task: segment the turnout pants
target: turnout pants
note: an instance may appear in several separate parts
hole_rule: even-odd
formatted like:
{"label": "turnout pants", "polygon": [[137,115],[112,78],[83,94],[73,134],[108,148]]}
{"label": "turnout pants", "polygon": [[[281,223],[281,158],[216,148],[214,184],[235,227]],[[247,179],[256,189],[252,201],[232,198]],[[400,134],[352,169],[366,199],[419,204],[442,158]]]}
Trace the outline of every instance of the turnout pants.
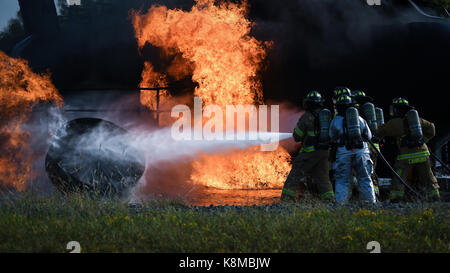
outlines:
{"label": "turnout pants", "polygon": [[376,202],[375,196],[374,187],[371,177],[373,170],[373,164],[369,153],[364,152],[358,153],[350,152],[348,153],[343,153],[337,156],[335,175],[336,179],[336,184],[335,188],[336,196],[336,201],[340,203],[345,203],[349,200],[351,192],[351,188],[352,170],[355,170],[355,174],[359,185],[360,199],[374,203]]}
{"label": "turnout pants", "polygon": [[[394,168],[399,176],[406,182],[408,177],[411,172],[419,179],[418,189],[425,192],[427,198],[439,197],[439,186],[436,178],[433,173],[431,169],[431,162],[428,156],[425,161],[416,163],[409,162],[408,160],[397,160],[395,163]],[[395,176],[392,181],[391,194],[391,199],[400,199],[404,197],[405,187]]]}
{"label": "turnout pants", "polygon": [[308,176],[312,176],[313,183],[316,183],[321,199],[334,199],[334,193],[329,178],[329,163],[328,158],[329,154],[328,150],[318,150],[311,152],[301,152],[293,161],[292,168],[285,182],[282,193],[282,199],[289,198],[294,198],[302,180]]}

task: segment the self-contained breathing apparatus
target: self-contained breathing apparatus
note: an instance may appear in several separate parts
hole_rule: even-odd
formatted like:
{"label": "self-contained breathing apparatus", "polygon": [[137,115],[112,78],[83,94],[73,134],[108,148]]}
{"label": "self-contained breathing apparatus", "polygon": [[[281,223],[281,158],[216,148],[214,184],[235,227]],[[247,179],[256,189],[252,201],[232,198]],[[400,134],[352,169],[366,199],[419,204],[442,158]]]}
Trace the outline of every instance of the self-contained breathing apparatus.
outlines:
{"label": "self-contained breathing apparatus", "polygon": [[331,111],[325,108],[319,112],[319,136],[317,140],[317,145],[316,145],[318,149],[328,149],[330,145],[329,129],[331,121]]}
{"label": "self-contained breathing apparatus", "polygon": [[403,120],[406,133],[406,135],[401,139],[400,146],[409,148],[420,147],[425,143],[423,136],[422,128],[420,123],[420,119],[417,110],[412,109],[407,112],[406,116]]}
{"label": "self-contained breathing apparatus", "polygon": [[329,132],[328,132],[331,120],[331,112],[327,109],[323,109],[318,113],[315,111],[323,107],[323,100],[319,92],[315,91],[310,91],[307,95],[304,101],[304,105],[306,110],[310,112],[314,117],[314,134],[309,136],[309,137],[313,138],[314,145],[316,149],[329,149]]}
{"label": "self-contained breathing apparatus", "polygon": [[343,131],[344,133],[339,145],[340,147],[345,146],[347,150],[360,149],[364,148],[363,141],[361,133],[361,129],[359,121],[359,115],[358,110],[354,107],[349,107],[346,111],[343,121]]}
{"label": "self-contained breathing apparatus", "polygon": [[[376,107],[375,110],[376,113],[377,127],[379,127],[385,123],[384,118],[384,113],[382,108],[380,108]],[[374,131],[373,133],[375,133]]]}
{"label": "self-contained breathing apparatus", "polygon": [[377,119],[374,104],[368,102],[363,105],[362,105],[361,109],[364,115],[364,117],[371,131],[371,132],[375,133],[377,131],[378,127]]}

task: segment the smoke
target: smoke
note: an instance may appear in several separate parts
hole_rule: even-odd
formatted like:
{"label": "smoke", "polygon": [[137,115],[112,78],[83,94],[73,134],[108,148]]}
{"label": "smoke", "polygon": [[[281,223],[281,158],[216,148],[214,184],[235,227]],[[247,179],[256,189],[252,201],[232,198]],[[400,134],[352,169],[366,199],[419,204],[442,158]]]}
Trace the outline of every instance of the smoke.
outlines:
{"label": "smoke", "polygon": [[[381,73],[380,68],[386,70],[384,62],[399,56],[391,52],[397,49],[391,43],[401,40],[403,36],[393,35],[400,28],[408,23],[415,22],[430,21],[426,18],[422,17],[410,6],[400,1],[381,1],[381,6],[369,6],[365,0],[306,0],[288,1],[250,0],[248,17],[253,23],[250,35],[260,41],[273,41],[273,46],[267,51],[268,55],[260,72],[263,88],[264,98],[296,100],[298,106],[300,101],[297,97],[302,97],[308,90],[317,89],[322,92],[327,91],[331,92],[332,88],[340,85],[349,86],[353,89],[360,88],[374,89],[373,77],[375,73]],[[160,63],[171,62],[160,57],[155,53],[151,54],[155,49],[145,48],[143,55],[151,59],[154,64],[160,67],[166,67]],[[182,7],[177,3],[170,1],[159,1],[154,4],[172,7]],[[189,5],[185,4],[183,8],[190,9]],[[162,37],[173,37],[170,35]],[[382,81],[378,81],[381,86]]]}
{"label": "smoke", "polygon": [[[251,35],[262,41],[274,41],[272,49],[268,51],[266,70],[261,73],[264,98],[293,99],[295,94],[302,94],[313,88],[331,90],[334,86],[343,85],[358,88],[376,89],[394,80],[388,76],[398,70],[411,69],[416,62],[405,60],[395,61],[395,65],[402,64],[402,68],[389,69],[392,64],[386,62],[399,56],[396,52],[389,54],[392,49],[376,39],[383,33],[393,33],[397,26],[413,22],[429,20],[419,15],[406,1],[381,1],[381,6],[369,6],[365,0],[295,0],[291,1],[249,0],[249,17],[254,23]],[[81,86],[137,86],[141,80],[141,74],[144,61],[151,60],[157,71],[169,65],[160,49],[150,48],[139,53],[129,12],[133,9],[145,11],[152,5],[163,5],[171,9],[189,10],[195,3],[194,1],[168,0],[148,1],[135,0],[125,1],[112,1],[112,11],[95,10],[96,6],[86,7],[94,16],[91,23],[87,26],[78,22],[80,18],[70,18],[70,28],[62,30],[60,39],[55,41],[51,40],[43,47],[32,45],[33,50],[25,50],[24,57],[34,63],[36,67],[48,67],[54,74],[53,79],[57,87],[66,88]],[[398,54],[409,47],[405,38],[396,35],[386,37],[387,41],[402,40]],[[377,75],[385,71],[385,80],[374,83],[371,75]],[[439,71],[435,69],[427,74],[427,81],[432,80]],[[447,49],[437,50],[433,49],[437,56],[446,54]],[[187,85],[191,80],[188,76],[180,85]],[[172,84],[180,79],[171,79]],[[395,92],[395,87],[386,93]],[[443,65],[447,58],[441,58]],[[411,83],[410,88],[418,85]]]}
{"label": "smoke", "polygon": [[20,127],[29,134],[29,148],[30,152],[33,156],[33,160],[30,164],[30,171],[31,175],[26,182],[26,189],[35,192],[46,193],[50,193],[54,191],[54,188],[48,178],[45,168],[45,157],[50,145],[54,144],[59,139],[65,135],[65,126],[68,120],[64,116],[62,112],[62,108],[54,105],[41,104],[34,107],[30,119]]}
{"label": "smoke", "polygon": [[[284,52],[275,52],[285,58],[290,58],[289,54],[300,50],[307,58],[307,65],[314,67],[319,67],[333,62],[340,56],[353,53],[355,49],[359,50],[370,45],[378,28],[395,24],[403,24],[415,21],[423,20],[413,9],[399,5],[393,1],[382,1],[381,6],[369,6],[365,0],[356,1],[352,0],[308,0],[286,1],[272,1],[256,0],[251,2],[251,15],[256,23],[254,31],[257,38],[261,37],[265,40],[275,40],[275,47]],[[296,46],[286,51],[286,47]]]}
{"label": "smoke", "polygon": [[[291,138],[292,133],[268,132],[261,135],[260,139],[252,140],[248,139],[249,132],[243,133],[247,140],[237,140],[241,133],[235,133],[235,140],[175,140],[172,136],[172,128],[168,126],[160,128],[153,126],[148,126],[149,121],[139,116],[137,111],[126,111],[138,106],[134,95],[116,98],[113,92],[102,91],[97,100],[95,92],[87,100],[86,93],[71,97],[66,99],[64,108],[50,108],[39,112],[40,117],[31,120],[27,127],[33,137],[33,143],[42,143],[33,147],[40,147],[40,156],[35,166],[41,175],[42,181],[36,181],[32,184],[34,188],[49,191],[51,185],[44,171],[45,152],[50,148],[54,151],[58,150],[61,167],[81,180],[90,182],[95,177],[114,183],[123,178],[116,175],[114,179],[102,178],[91,170],[101,161],[103,173],[115,173],[115,166],[127,166],[142,165],[145,172],[136,186],[132,191],[133,195],[145,198],[160,194],[172,197],[194,198],[202,193],[205,185],[198,185],[191,180],[193,161],[197,160],[207,154],[222,155],[226,156],[251,147],[258,149],[260,144],[270,142],[270,139],[279,139],[284,146],[285,139]],[[75,131],[67,126],[72,120],[85,117],[96,118],[112,122],[122,128],[126,128],[126,132],[119,133],[108,126],[98,126],[86,132],[75,137],[65,137],[69,134],[73,135]],[[293,112],[288,113],[282,106],[280,115],[284,121],[281,128],[286,128],[285,121],[294,122],[292,118],[287,119]],[[85,110],[101,108],[102,112],[70,112],[71,109]],[[187,99],[174,97],[174,101],[184,101]],[[152,117],[152,113],[144,111],[146,117]],[[71,171],[76,165],[76,174]]]}
{"label": "smoke", "polygon": [[[193,172],[192,168],[194,161],[208,154],[213,155],[230,155],[239,150],[243,150],[249,147],[254,147],[258,149],[257,145],[265,142],[258,140],[236,140],[232,141],[220,140],[194,140],[186,141],[180,140],[176,141],[172,139],[170,127],[151,132],[135,131],[130,131],[126,140],[132,145],[145,152],[146,164],[146,172],[141,182],[137,191],[148,197],[153,195],[160,194],[173,197],[192,198],[201,194],[204,185],[198,185],[192,181],[191,176]],[[269,134],[277,134],[277,137],[282,140],[291,137],[291,133],[266,133]],[[224,175],[217,170],[217,177]],[[217,167],[220,168],[220,162],[217,162]]]}

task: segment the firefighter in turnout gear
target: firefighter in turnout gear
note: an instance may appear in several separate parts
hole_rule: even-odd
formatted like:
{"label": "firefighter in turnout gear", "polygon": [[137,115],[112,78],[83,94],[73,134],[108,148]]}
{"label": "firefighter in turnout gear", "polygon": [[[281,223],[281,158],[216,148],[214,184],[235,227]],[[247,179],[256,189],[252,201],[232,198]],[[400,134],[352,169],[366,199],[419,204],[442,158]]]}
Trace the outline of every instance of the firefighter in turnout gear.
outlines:
{"label": "firefighter in turnout gear", "polygon": [[[341,95],[347,95],[351,97],[352,93],[348,87],[335,87],[333,94],[332,100],[333,106],[333,118],[337,116],[336,101]],[[335,145],[331,145],[330,152],[330,158],[329,156],[330,166],[329,177],[332,184],[333,185],[335,185],[335,179],[336,159],[337,146]]]}
{"label": "firefighter in turnout gear", "polygon": [[371,177],[373,170],[373,163],[370,157],[370,152],[367,142],[364,141],[364,137],[371,139],[372,135],[370,130],[365,120],[359,116],[358,111],[353,105],[352,98],[347,95],[341,95],[336,101],[337,115],[331,123],[329,132],[331,141],[337,146],[335,172],[336,186],[335,184],[336,201],[339,203],[345,203],[349,201],[351,190],[351,183],[352,171],[354,170],[359,185],[360,199],[372,203],[376,202],[375,194],[373,184]]}
{"label": "firefighter in turnout gear", "polygon": [[[360,115],[368,124],[370,129],[373,134],[376,132],[378,126],[376,114],[375,110],[375,106],[373,104],[373,97],[367,96],[365,92],[360,90],[357,90],[352,93],[354,102],[355,100],[355,106],[358,110]],[[379,196],[379,192],[378,179],[377,175],[375,171],[377,164],[377,160],[378,156],[376,150],[380,151],[380,144],[377,142],[381,142],[377,139],[372,139],[374,146],[368,143],[371,154],[371,158],[373,162],[373,166],[372,181],[374,185],[374,189],[377,196]]]}
{"label": "firefighter in turnout gear", "polygon": [[[401,178],[406,181],[410,173],[414,172],[419,180],[427,198],[430,202],[439,200],[439,187],[436,178],[431,170],[430,153],[426,144],[435,134],[435,128],[433,123],[419,117],[417,112],[414,108],[410,106],[408,101],[403,98],[397,98],[392,101],[390,108],[390,113],[393,117],[390,121],[379,127],[376,133],[377,138],[386,136],[395,137],[399,150],[399,154],[394,165],[394,169]],[[404,201],[405,193],[404,185],[394,177],[392,184],[390,198],[392,202]]]}
{"label": "firefighter in turnout gear", "polygon": [[312,177],[313,181],[317,186],[321,200],[334,201],[334,193],[328,176],[329,166],[328,160],[329,154],[329,146],[319,142],[320,126],[319,114],[323,107],[323,100],[319,92],[315,91],[309,92],[304,100],[305,113],[299,119],[293,133],[294,141],[302,143],[302,147],[299,153],[293,161],[292,168],[286,180],[282,191],[281,200],[284,201],[295,200],[296,194],[302,180],[308,176]]}

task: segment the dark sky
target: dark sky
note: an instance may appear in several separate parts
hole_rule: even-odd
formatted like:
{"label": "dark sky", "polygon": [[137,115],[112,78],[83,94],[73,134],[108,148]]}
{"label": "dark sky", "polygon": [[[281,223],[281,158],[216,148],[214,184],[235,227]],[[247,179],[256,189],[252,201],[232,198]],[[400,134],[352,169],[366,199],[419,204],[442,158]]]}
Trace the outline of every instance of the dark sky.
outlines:
{"label": "dark sky", "polygon": [[3,29],[7,24],[10,19],[14,17],[19,9],[18,1],[16,0],[0,0],[0,30],[4,30]]}
{"label": "dark sky", "polygon": [[[7,24],[10,19],[15,17],[17,12],[19,9],[19,5],[17,0],[0,0],[0,31],[2,31]],[[56,0],[55,0],[55,4],[56,4]]]}

